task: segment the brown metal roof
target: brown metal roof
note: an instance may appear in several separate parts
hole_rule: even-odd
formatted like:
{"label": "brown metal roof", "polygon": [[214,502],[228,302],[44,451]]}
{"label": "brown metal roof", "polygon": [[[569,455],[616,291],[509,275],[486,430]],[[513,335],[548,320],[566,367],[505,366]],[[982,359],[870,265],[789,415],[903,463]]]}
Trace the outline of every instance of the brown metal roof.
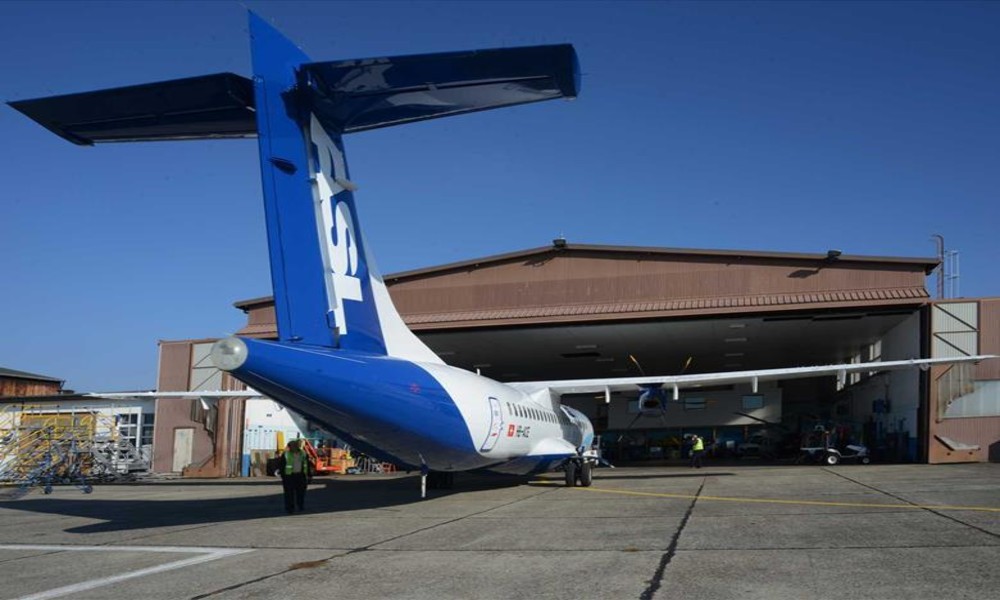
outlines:
{"label": "brown metal roof", "polygon": [[[723,313],[820,310],[858,305],[918,305],[929,297],[924,286],[925,275],[937,265],[936,259],[718,250],[705,250],[567,244],[519,251],[386,276],[391,296],[405,321],[415,329],[491,326],[552,322],[670,317]],[[275,329],[272,299],[264,297],[234,303],[249,316],[241,335],[274,336]]]}
{"label": "brown metal roof", "polygon": [[0,367],[0,377],[23,379],[39,381],[62,383],[64,380],[48,376],[42,375]]}
{"label": "brown metal roof", "polygon": [[497,321],[584,316],[613,315],[618,318],[625,314],[636,317],[654,316],[646,313],[665,313],[694,312],[705,313],[732,312],[735,308],[742,312],[787,308],[793,305],[797,308],[806,308],[810,305],[821,305],[825,308],[838,304],[850,304],[862,302],[867,305],[896,303],[901,300],[908,304],[928,298],[928,294],[923,287],[871,290],[859,290],[801,294],[782,294],[709,298],[673,299],[651,302],[617,303],[515,308],[511,309],[404,315],[404,320],[408,325],[416,327],[452,323],[482,322],[485,326]]}
{"label": "brown metal roof", "polygon": [[246,312],[256,307],[273,304],[274,299],[272,295],[234,302],[234,307],[238,308]]}
{"label": "brown metal roof", "polygon": [[563,246],[547,246],[473,259],[391,274],[384,277],[387,282],[431,275],[438,275],[450,271],[481,267],[490,264],[519,260],[529,257],[561,253],[579,253],[647,257],[680,257],[766,259],[786,261],[806,261],[810,263],[825,261],[848,267],[850,263],[919,265],[929,275],[939,264],[938,258],[891,257],[852,255],[839,255],[832,260],[827,253],[820,254],[739,250],[688,249],[678,248],[575,244],[567,243]]}

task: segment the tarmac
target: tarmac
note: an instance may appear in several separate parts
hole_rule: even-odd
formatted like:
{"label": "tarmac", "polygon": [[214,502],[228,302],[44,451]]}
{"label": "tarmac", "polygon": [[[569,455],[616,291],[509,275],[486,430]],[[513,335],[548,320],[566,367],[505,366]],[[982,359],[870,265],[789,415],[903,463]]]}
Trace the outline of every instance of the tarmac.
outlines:
{"label": "tarmac", "polygon": [[659,467],[600,469],[591,488],[565,488],[558,472],[531,480],[459,475],[455,490],[433,491],[421,501],[417,476],[382,475],[317,478],[310,487],[304,513],[285,515],[277,479],[177,480],[97,486],[90,495],[68,486],[0,502],[0,598],[191,599],[555,598],[718,599],[991,599],[1000,594],[1000,464],[939,465],[707,466],[703,468]]}

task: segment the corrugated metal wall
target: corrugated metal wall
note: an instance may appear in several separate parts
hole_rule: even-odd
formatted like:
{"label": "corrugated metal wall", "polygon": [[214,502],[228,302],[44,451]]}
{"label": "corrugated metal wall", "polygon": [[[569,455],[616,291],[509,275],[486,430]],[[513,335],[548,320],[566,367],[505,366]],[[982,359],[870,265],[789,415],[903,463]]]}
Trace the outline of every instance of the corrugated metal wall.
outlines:
{"label": "corrugated metal wall", "polygon": [[[690,308],[697,310],[709,308],[698,303],[698,299],[731,299],[721,307],[741,308],[788,303],[839,302],[865,303],[866,297],[851,297],[852,292],[886,290],[887,294],[872,296],[872,300],[925,298],[923,269],[917,265],[832,264],[821,261],[793,261],[776,259],[729,257],[708,259],[689,256],[645,256],[640,254],[582,253],[542,255],[533,260],[486,264],[480,267],[391,282],[390,292],[397,306],[408,319],[419,315],[474,312],[480,314],[495,310],[592,305],[624,305],[616,312],[629,312],[646,302],[685,299],[695,300]],[[755,303],[751,299],[757,296],[777,296],[776,302]]]}
{"label": "corrugated metal wall", "polygon": [[16,378],[0,377],[0,397],[9,396],[17,397],[30,396],[40,396],[54,394],[58,394],[62,386],[59,382],[53,382]]}
{"label": "corrugated metal wall", "polygon": [[[947,408],[940,404],[947,399],[942,398],[938,383],[950,369],[946,367],[934,367],[930,373],[929,463],[1000,461],[1000,416],[947,417]],[[971,348],[972,353],[1000,355],[1000,297],[970,301],[948,301],[936,302],[932,312],[938,316],[932,327],[932,343],[935,355],[952,356],[957,351],[964,353]],[[981,381],[1000,381],[1000,360],[994,359],[980,363],[971,369],[971,379]],[[950,449],[941,437],[954,442],[979,448],[973,449]],[[968,328],[970,324],[976,324],[975,342],[971,342]],[[949,331],[959,333],[953,336],[948,335]]]}

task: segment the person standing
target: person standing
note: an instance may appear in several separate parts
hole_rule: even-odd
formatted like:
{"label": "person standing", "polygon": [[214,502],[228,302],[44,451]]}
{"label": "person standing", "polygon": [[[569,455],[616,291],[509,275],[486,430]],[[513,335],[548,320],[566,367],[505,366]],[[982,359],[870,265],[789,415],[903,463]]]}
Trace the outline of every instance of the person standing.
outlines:
{"label": "person standing", "polygon": [[704,441],[702,437],[696,434],[692,434],[691,459],[690,467],[695,468],[702,468],[702,456],[704,453]]}
{"label": "person standing", "polygon": [[300,511],[304,511],[304,501],[311,472],[311,467],[307,454],[300,446],[300,440],[294,439],[288,442],[287,447],[277,462],[276,473],[280,475],[282,480],[285,507],[288,514],[292,514],[296,508]]}

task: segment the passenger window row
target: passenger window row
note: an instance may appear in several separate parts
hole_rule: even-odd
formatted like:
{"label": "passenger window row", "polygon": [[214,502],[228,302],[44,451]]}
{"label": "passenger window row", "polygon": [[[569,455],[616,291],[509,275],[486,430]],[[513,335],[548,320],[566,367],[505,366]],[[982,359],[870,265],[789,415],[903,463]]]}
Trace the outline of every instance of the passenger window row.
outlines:
{"label": "passenger window row", "polygon": [[520,405],[516,403],[507,402],[508,414],[519,417],[558,424],[559,420],[557,416],[554,412]]}

